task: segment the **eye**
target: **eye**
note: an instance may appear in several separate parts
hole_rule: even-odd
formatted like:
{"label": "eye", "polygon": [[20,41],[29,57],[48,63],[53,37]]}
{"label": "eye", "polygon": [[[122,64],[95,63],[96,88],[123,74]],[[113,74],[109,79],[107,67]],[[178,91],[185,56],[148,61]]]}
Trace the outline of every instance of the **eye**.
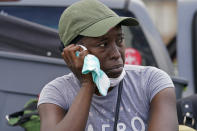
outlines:
{"label": "eye", "polygon": [[124,39],[124,37],[119,37],[121,38],[118,38],[117,42],[116,40],[117,45],[121,45]]}
{"label": "eye", "polygon": [[99,47],[103,47],[107,46],[107,43],[105,42],[100,44],[99,43]]}

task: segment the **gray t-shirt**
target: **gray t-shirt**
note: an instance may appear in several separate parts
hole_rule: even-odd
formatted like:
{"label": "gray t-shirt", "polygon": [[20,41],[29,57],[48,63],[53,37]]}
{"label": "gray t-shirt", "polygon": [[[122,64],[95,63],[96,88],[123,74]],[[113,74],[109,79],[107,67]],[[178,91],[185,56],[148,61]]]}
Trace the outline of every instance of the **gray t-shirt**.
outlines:
{"label": "gray t-shirt", "polygon": [[[147,131],[147,126],[149,114],[150,103],[154,96],[160,91],[165,88],[174,87],[172,81],[168,75],[163,71],[154,67],[147,66],[143,66],[125,65],[124,70],[125,68],[126,74],[123,80],[123,86],[121,99],[120,104],[119,118],[117,126],[117,131]],[[118,91],[118,85],[110,91],[107,96],[101,96],[93,95],[87,123],[86,127],[86,131],[112,131],[114,122],[115,110],[116,103]],[[72,103],[80,88],[79,82],[71,72],[70,74],[57,78],[46,85],[41,92],[38,104],[39,105],[43,103],[52,103],[57,105],[61,107],[66,110],[68,110]]]}

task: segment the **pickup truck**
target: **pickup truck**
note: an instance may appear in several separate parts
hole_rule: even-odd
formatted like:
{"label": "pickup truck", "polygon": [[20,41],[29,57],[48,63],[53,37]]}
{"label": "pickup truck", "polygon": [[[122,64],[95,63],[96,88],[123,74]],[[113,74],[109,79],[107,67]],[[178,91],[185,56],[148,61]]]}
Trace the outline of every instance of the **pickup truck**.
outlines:
{"label": "pickup truck", "polygon": [[[78,0],[59,0],[54,2],[53,0],[11,0],[8,2],[1,0],[0,3],[0,84],[1,82],[0,91],[0,104],[3,105],[0,110],[0,130],[5,131],[21,131],[21,127],[9,127],[7,124],[5,119],[3,119],[6,115],[20,110],[29,99],[37,97],[44,85],[55,78],[61,76],[70,72],[63,60],[62,60],[58,49],[60,44],[57,28],[59,18],[64,9],[71,4]],[[141,0],[100,0],[105,4],[115,11],[118,14],[122,16],[131,16],[137,18],[140,24],[138,27],[124,27],[123,31],[125,32],[125,40],[127,47],[137,50],[141,57],[141,65],[158,67],[168,73],[174,80],[176,87],[177,97],[181,98],[181,90],[180,85],[184,85],[185,83],[179,79],[174,77],[174,71],[172,63],[167,50],[159,34],[152,21],[144,4]]]}

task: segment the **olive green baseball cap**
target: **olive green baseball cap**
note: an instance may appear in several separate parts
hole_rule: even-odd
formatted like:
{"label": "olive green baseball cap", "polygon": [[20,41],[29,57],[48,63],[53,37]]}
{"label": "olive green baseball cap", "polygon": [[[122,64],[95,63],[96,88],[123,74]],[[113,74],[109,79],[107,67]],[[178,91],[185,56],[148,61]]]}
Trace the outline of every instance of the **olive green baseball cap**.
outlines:
{"label": "olive green baseball cap", "polygon": [[62,14],[59,21],[59,35],[62,42],[65,46],[67,45],[74,39],[79,35],[91,37],[98,37],[104,35],[112,28],[119,24],[121,25],[128,26],[134,26],[138,25],[138,21],[134,18],[130,17],[121,17],[119,16],[114,12],[102,3],[97,0],[80,0],[80,1],[73,4],[66,9]]}

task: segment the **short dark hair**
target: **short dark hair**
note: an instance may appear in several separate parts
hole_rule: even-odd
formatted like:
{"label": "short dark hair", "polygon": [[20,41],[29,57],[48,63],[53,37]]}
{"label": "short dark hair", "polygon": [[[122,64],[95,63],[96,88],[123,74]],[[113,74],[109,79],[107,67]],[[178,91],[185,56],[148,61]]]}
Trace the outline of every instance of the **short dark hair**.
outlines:
{"label": "short dark hair", "polygon": [[79,35],[73,39],[68,45],[72,44],[76,44],[85,36]]}
{"label": "short dark hair", "polygon": [[[71,44],[77,44],[79,41],[80,40],[85,36],[78,35],[78,36],[73,39],[67,46]],[[59,48],[60,52],[62,52],[65,47],[63,42],[61,40]]]}

